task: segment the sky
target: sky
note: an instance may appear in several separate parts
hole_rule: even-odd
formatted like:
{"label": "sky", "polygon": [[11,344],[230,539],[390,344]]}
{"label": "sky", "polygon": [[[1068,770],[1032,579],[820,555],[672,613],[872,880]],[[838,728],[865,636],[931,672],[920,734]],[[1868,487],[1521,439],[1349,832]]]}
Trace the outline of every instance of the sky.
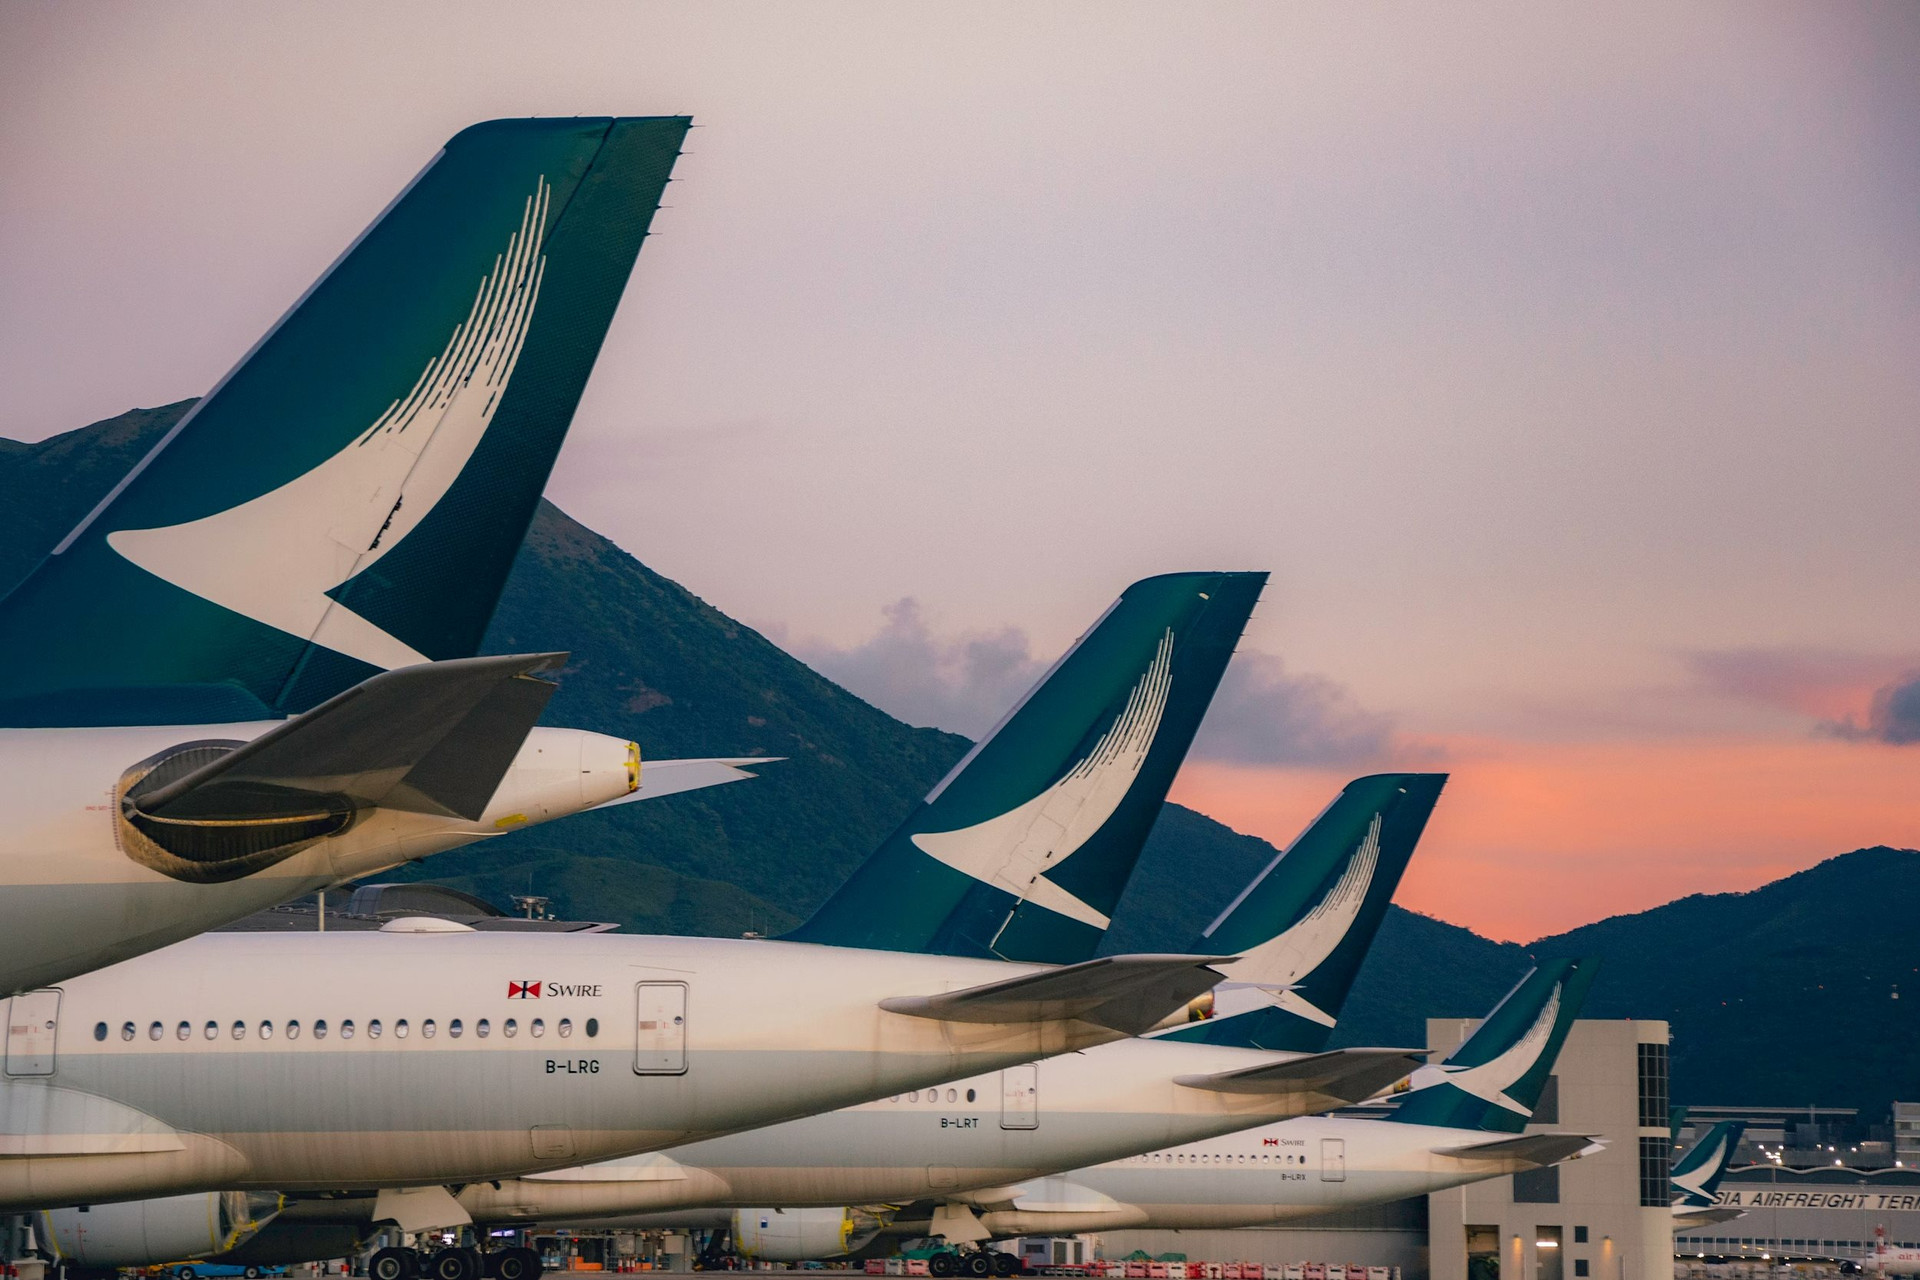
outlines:
{"label": "sky", "polygon": [[1744,890],[1864,844],[1920,845],[1920,76],[1920,9],[1909,5],[784,5],[41,5],[0,1],[0,433],[27,441],[206,390],[454,131],[495,115],[691,113],[697,123],[548,490],[571,514],[898,716],[976,734],[1133,579],[1166,570],[1266,568],[1273,579],[1174,796],[1232,825],[1284,844],[1350,776],[1383,768],[1445,769],[1452,777],[1399,901],[1497,937],[1525,940],[1695,892]]}

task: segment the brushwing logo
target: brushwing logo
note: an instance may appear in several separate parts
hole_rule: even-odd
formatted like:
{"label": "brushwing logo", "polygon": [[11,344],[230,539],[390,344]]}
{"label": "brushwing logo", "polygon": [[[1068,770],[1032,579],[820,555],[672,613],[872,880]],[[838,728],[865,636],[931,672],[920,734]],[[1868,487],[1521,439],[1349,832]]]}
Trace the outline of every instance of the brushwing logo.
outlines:
{"label": "brushwing logo", "polygon": [[1451,1084],[1473,1096],[1524,1116],[1530,1116],[1532,1109],[1509,1097],[1506,1092],[1535,1066],[1550,1042],[1561,1005],[1563,984],[1556,983],[1550,996],[1534,1022],[1523,1035],[1504,1051],[1485,1063],[1475,1066],[1440,1064],[1421,1066],[1410,1079],[1411,1089],[1416,1090],[1442,1084]]}
{"label": "brushwing logo", "polygon": [[1060,780],[1019,807],[976,825],[951,831],[915,834],[911,841],[927,854],[975,879],[1001,889],[1019,899],[1104,930],[1110,918],[1045,877],[1047,872],[1068,858],[1108,821],[1130,790],[1151,749],[1170,694],[1173,632],[1167,629],[1147,667],[1131,691],[1125,708],[1086,756]]}
{"label": "brushwing logo", "polygon": [[1695,1206],[1711,1206],[1714,1202],[1712,1196],[1707,1193],[1705,1186],[1721,1168],[1727,1157],[1728,1134],[1723,1132],[1717,1137],[1713,1146],[1704,1158],[1691,1169],[1673,1174],[1670,1180],[1675,1191],[1674,1203]]}
{"label": "brushwing logo", "polygon": [[524,982],[509,981],[507,994],[509,999],[520,999],[541,998],[542,981]]}
{"label": "brushwing logo", "polygon": [[1323,964],[1345,940],[1362,908],[1378,864],[1384,815],[1377,812],[1338,880],[1311,910],[1278,936],[1247,951],[1231,968],[1254,979],[1250,982],[1226,982],[1215,989],[1215,1017],[1227,1017],[1273,1006],[1328,1028],[1335,1025],[1337,1019],[1292,989]]}
{"label": "brushwing logo", "polygon": [[455,326],[443,352],[428,363],[411,390],[342,451],[285,485],[224,511],[180,525],[112,532],[106,541],[119,555],[172,584],[251,619],[385,669],[425,662],[426,657],[325,594],[370,568],[408,536],[447,493],[483,438],[513,373],[538,299],[546,258],[538,250],[552,191],[543,178],[525,203],[522,222],[479,287],[467,318]]}

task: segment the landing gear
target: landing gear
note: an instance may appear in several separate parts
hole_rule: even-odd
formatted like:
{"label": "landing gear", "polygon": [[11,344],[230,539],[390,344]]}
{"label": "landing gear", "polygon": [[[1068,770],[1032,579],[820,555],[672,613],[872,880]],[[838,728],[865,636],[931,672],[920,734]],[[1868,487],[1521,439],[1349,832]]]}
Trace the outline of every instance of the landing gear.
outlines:
{"label": "landing gear", "polygon": [[416,1254],[410,1250],[388,1246],[377,1251],[367,1264],[368,1280],[413,1280],[416,1275]]}
{"label": "landing gear", "polygon": [[959,1257],[951,1252],[942,1251],[931,1255],[928,1259],[928,1272],[931,1277],[954,1277],[959,1271]]}
{"label": "landing gear", "polygon": [[451,1247],[442,1249],[430,1256],[424,1273],[429,1280],[481,1280],[481,1260],[477,1251],[469,1248]]}
{"label": "landing gear", "polygon": [[1021,1261],[1015,1255],[999,1251],[991,1251],[989,1255],[992,1261],[992,1274],[996,1277],[1010,1277],[1020,1273],[1022,1269]]}
{"label": "landing gear", "polygon": [[986,1280],[994,1274],[994,1265],[992,1257],[985,1251],[972,1251],[962,1256],[960,1263],[962,1273],[973,1280]]}
{"label": "landing gear", "polygon": [[530,1248],[512,1247],[490,1255],[490,1273],[499,1280],[538,1280],[544,1269],[537,1251]]}

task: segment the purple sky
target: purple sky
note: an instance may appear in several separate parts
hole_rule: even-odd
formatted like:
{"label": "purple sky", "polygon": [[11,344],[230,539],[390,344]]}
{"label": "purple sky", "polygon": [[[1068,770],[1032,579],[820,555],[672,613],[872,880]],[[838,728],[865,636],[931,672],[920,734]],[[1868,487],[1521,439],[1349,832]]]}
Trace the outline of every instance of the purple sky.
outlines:
{"label": "purple sky", "polygon": [[[1213,790],[1219,816],[1281,839],[1324,800],[1325,770],[1445,760],[1463,783],[1476,758],[1542,752],[1779,749],[1920,796],[1920,746],[1898,747],[1906,676],[1920,667],[1920,9],[1909,5],[1384,6],[1274,5],[475,6],[0,5],[0,433],[28,440],[206,389],[453,131],[491,115],[691,112],[698,128],[596,372],[550,493],[589,525],[902,715],[975,732],[1131,578],[1180,567],[1270,568],[1275,576],[1205,755],[1288,797],[1276,818]],[[1763,864],[1739,852],[1791,826],[1763,865],[1806,865],[1855,838],[1860,810],[1700,833],[1700,888],[1749,883]],[[1920,802],[1873,814],[1878,840],[1920,844]]]}

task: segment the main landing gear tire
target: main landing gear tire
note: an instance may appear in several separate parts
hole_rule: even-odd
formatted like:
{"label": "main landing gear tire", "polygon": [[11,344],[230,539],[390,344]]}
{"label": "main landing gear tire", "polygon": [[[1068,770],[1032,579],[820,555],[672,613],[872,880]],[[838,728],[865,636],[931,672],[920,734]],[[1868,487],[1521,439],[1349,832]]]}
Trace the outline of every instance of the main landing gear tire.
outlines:
{"label": "main landing gear tire", "polygon": [[493,1273],[497,1280],[539,1280],[543,1270],[543,1265],[537,1252],[531,1248],[513,1247],[493,1255]]}
{"label": "main landing gear tire", "polygon": [[1020,1273],[1021,1267],[1019,1259],[1011,1254],[996,1251],[991,1253],[992,1267],[992,1274],[996,1277],[1010,1277]]}
{"label": "main landing gear tire", "polygon": [[367,1264],[367,1274],[370,1280],[414,1280],[416,1273],[416,1258],[411,1250],[389,1247],[378,1250]]}
{"label": "main landing gear tire", "polygon": [[986,1280],[994,1274],[993,1260],[985,1251],[975,1251],[965,1255],[959,1260],[962,1273],[973,1280]]}
{"label": "main landing gear tire", "polygon": [[928,1260],[928,1272],[931,1277],[953,1277],[959,1272],[959,1260],[954,1254],[946,1252],[931,1254]]}
{"label": "main landing gear tire", "polygon": [[481,1280],[481,1264],[478,1252],[472,1249],[453,1247],[439,1250],[431,1256],[426,1269],[427,1280]]}

